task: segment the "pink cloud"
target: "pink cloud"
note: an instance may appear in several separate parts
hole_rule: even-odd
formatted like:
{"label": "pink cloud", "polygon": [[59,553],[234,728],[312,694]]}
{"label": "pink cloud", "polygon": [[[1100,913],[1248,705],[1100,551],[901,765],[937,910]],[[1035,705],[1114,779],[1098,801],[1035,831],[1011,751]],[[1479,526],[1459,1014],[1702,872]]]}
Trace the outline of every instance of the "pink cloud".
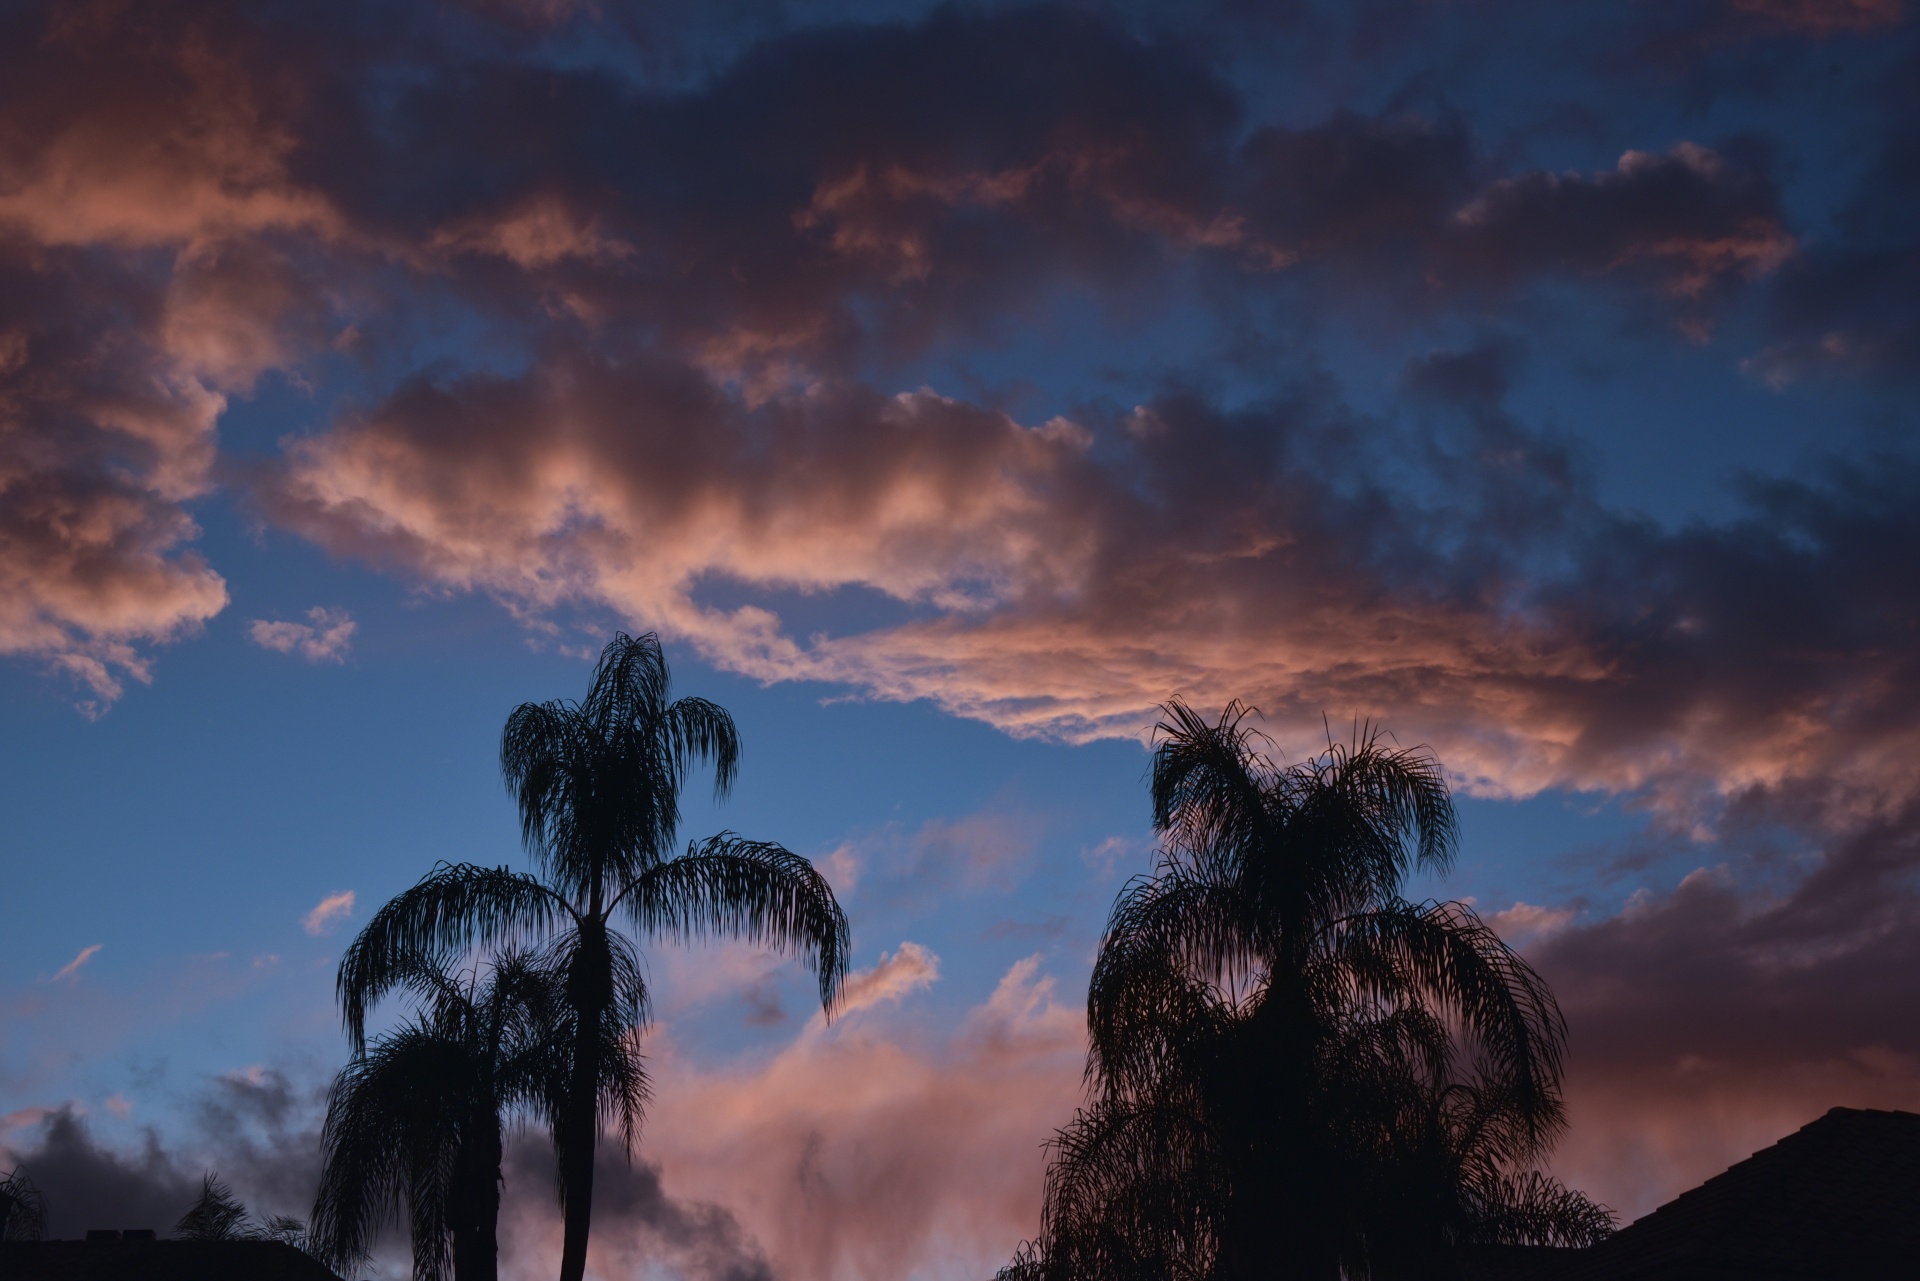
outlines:
{"label": "pink cloud", "polygon": [[[1191,401],[1144,406],[1108,429],[1121,461],[1095,459],[1090,428],[1057,420],[1035,426],[927,392],[884,398],[853,388],[823,388],[748,411],[690,370],[566,361],[522,379],[412,388],[364,418],[300,442],[269,500],[276,517],[329,547],[400,567],[437,586],[491,592],[532,613],[587,602],[696,646],[712,661],[762,680],[829,680],[886,699],[923,699],[1018,734],[1077,740],[1144,734],[1171,693],[1208,707],[1251,698],[1283,747],[1321,738],[1321,716],[1387,718],[1398,734],[1431,743],[1469,789],[1521,797],[1552,786],[1625,793],[1651,788],[1670,811],[1705,810],[1746,789],[1845,777],[1831,804],[1868,806],[1909,786],[1896,762],[1920,744],[1920,732],[1886,716],[1854,733],[1871,689],[1920,700],[1899,671],[1899,648],[1841,640],[1844,612],[1896,589],[1892,579],[1859,585],[1868,594],[1794,615],[1801,642],[1745,623],[1770,609],[1761,596],[1720,591],[1717,576],[1766,571],[1809,597],[1828,592],[1820,571],[1776,525],[1648,540],[1558,480],[1553,452],[1523,435],[1508,444],[1508,470],[1461,475],[1448,507],[1373,522],[1368,541],[1326,537],[1383,495],[1290,460],[1315,448],[1327,407],[1307,402],[1234,419]],[[768,607],[705,604],[701,588],[714,580],[773,590],[867,589],[914,607],[915,619],[854,634],[791,637]],[[1534,502],[1532,539],[1561,540],[1572,577],[1536,584],[1531,602],[1500,595],[1525,568],[1496,555],[1451,562],[1431,551],[1431,530],[1467,530],[1495,491],[1506,506]],[[1850,503],[1844,478],[1795,498],[1791,519],[1829,522]],[[1670,595],[1651,603],[1614,581],[1620,556]],[[1858,661],[1831,665],[1813,656],[1826,644],[1850,644]]]}
{"label": "pink cloud", "polygon": [[344,610],[316,606],[307,612],[308,623],[256,619],[249,622],[248,633],[254,644],[282,653],[297,654],[311,662],[343,662],[358,624]]}
{"label": "pink cloud", "polygon": [[328,895],[304,916],[302,923],[304,930],[310,935],[318,937],[329,932],[340,922],[351,916],[357,897],[353,890],[346,890]]}
{"label": "pink cloud", "polygon": [[[1035,1231],[1044,1156],[1040,1146],[1078,1103],[1083,1035],[1080,1014],[1056,1002],[1051,981],[1030,957],[1010,968],[988,1001],[975,1009],[943,1044],[917,1049],[888,1038],[877,1023],[854,1020],[808,1029],[770,1061],[715,1070],[684,1060],[664,1034],[651,1042],[658,1091],[643,1148],[673,1195],[725,1207],[772,1261],[775,1274],[798,1281],[916,1276],[978,1278],[1004,1262],[1017,1242]],[[905,945],[873,975],[922,973],[931,961]]]}
{"label": "pink cloud", "polygon": [[939,957],[923,946],[909,941],[901,943],[894,955],[882,953],[873,969],[852,971],[843,983],[838,1014],[849,1015],[885,1002],[894,1002],[937,981],[940,971]]}
{"label": "pink cloud", "polygon": [[100,943],[84,947],[72,960],[55,972],[50,981],[55,982],[76,979],[84,966],[104,948]]}
{"label": "pink cloud", "polygon": [[1522,947],[1552,935],[1572,922],[1577,913],[1573,908],[1552,908],[1516,901],[1511,907],[1488,915],[1484,919],[1506,942],[1517,947]]}

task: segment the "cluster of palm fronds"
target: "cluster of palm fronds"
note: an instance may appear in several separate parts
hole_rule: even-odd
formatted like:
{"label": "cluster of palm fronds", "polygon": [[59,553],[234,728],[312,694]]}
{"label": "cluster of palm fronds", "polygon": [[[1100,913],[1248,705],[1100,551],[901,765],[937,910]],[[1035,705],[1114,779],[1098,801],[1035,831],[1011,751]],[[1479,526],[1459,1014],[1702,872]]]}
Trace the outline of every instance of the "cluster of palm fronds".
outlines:
{"label": "cluster of palm fronds", "polygon": [[[584,701],[523,704],[508,717],[500,761],[540,874],[446,863],[376,912],[342,960],[337,987],[355,1058],[335,1083],[325,1133],[326,1163],[312,1234],[324,1258],[346,1267],[365,1260],[376,1232],[404,1214],[411,1232],[416,1278],[493,1281],[503,1127],[514,1115],[537,1118],[552,1131],[564,1222],[561,1281],[580,1281],[586,1264],[595,1148],[608,1123],[631,1150],[648,1093],[637,1037],[647,1018],[648,996],[636,947],[620,927],[654,938],[681,939],[701,932],[735,936],[803,956],[818,971],[822,1004],[830,1010],[848,965],[849,927],[829,887],[809,862],[776,845],[723,833],[677,853],[678,793],[696,759],[713,763],[716,796],[729,789],[740,753],[736,728],[725,710],[702,699],[670,700],[667,664],[655,637],[619,635],[605,648]],[[370,1040],[365,1032],[370,1009],[393,992],[413,998],[415,1018]],[[463,958],[489,955],[461,974],[448,973]]]}
{"label": "cluster of palm fronds", "polygon": [[1612,1215],[1535,1168],[1563,1123],[1559,1084],[1563,1024],[1549,990],[1533,971],[1462,904],[1407,903],[1398,891],[1410,869],[1448,867],[1457,831],[1440,768],[1425,752],[1396,750],[1369,730],[1304,764],[1279,769],[1262,754],[1236,703],[1211,725],[1176,701],[1160,729],[1152,780],[1155,826],[1165,840],[1157,874],[1128,884],[1114,908],[1089,992],[1089,1105],[1055,1138],[1041,1232],[1002,1274],[1003,1281],[1197,1281],[1290,1275],[1315,1278],[1435,1276],[1452,1246],[1473,1243],[1585,1244],[1611,1231]]}
{"label": "cluster of palm fronds", "polygon": [[0,1178],[0,1241],[36,1241],[43,1238],[47,1229],[47,1207],[43,1195],[24,1168],[16,1167]]}
{"label": "cluster of palm fronds", "polygon": [[183,1239],[202,1241],[262,1240],[279,1241],[303,1250],[311,1248],[305,1226],[299,1219],[275,1214],[257,1222],[228,1186],[213,1172],[203,1175],[201,1192],[175,1225],[175,1235]]}

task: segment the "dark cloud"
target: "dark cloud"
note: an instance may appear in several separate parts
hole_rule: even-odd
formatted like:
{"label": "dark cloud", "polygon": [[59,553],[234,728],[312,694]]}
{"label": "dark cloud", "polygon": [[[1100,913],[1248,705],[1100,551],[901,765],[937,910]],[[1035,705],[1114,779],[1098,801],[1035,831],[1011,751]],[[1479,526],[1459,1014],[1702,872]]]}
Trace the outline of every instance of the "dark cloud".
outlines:
{"label": "dark cloud", "polygon": [[[446,585],[492,591],[529,607],[600,604],[695,641],[715,660],[767,678],[806,676],[849,682],[892,697],[927,697],[1010,728],[1074,735],[1135,727],[1172,688],[1211,702],[1251,695],[1284,724],[1316,725],[1322,709],[1387,716],[1446,747],[1457,769],[1502,791],[1554,786],[1663,790],[1667,803],[1842,768],[1868,789],[1904,786],[1874,759],[1902,740],[1919,685],[1911,656],[1920,473],[1900,459],[1748,486],[1741,519],[1669,530],[1604,508],[1580,450],[1518,421],[1500,403],[1510,359],[1496,348],[1427,359],[1408,376],[1408,393],[1443,420],[1436,430],[1404,433],[1349,411],[1322,385],[1231,413],[1184,392],[1110,419],[1026,428],[999,413],[929,395],[883,398],[855,386],[826,386],[753,409],[685,367],[566,362],[516,380],[474,379],[408,389],[361,421],[305,443],[267,496],[275,519],[326,544]],[[717,579],[760,588],[870,588],[908,607],[900,624],[845,637],[788,638],[768,611],[708,604],[702,588]],[[1212,638],[1203,663],[1188,660],[1195,628]]]}
{"label": "dark cloud", "polygon": [[200,1191],[202,1175],[212,1172],[231,1185],[258,1219],[275,1213],[307,1218],[319,1172],[319,1117],[324,1105],[323,1091],[300,1090],[280,1071],[258,1070],[216,1078],[193,1100],[189,1130],[164,1140],[154,1128],[143,1128],[137,1149],[127,1150],[100,1143],[85,1116],[66,1106],[44,1114],[30,1143],[11,1145],[10,1160],[24,1167],[48,1199],[50,1236],[75,1239],[91,1228],[152,1228],[166,1236]]}
{"label": "dark cloud", "polygon": [[1884,127],[1875,156],[1837,219],[1832,233],[1823,237],[1781,277],[1769,300],[1773,344],[1754,358],[1750,368],[1777,385],[1818,374],[1865,374],[1907,383],[1920,367],[1920,223],[1911,214],[1920,204],[1920,44],[1913,44],[1890,70],[1876,92]]}
{"label": "dark cloud", "polygon": [[456,316],[468,364],[605,356],[684,365],[758,399],[915,360],[948,339],[1005,341],[1061,288],[1169,298],[1185,262],[1209,263],[1253,293],[1297,279],[1335,300],[1363,282],[1387,301],[1429,308],[1545,276],[1620,278],[1682,301],[1689,325],[1704,326],[1733,285],[1771,270],[1792,243],[1763,164],[1689,143],[1627,156],[1600,174],[1515,173],[1483,152],[1459,114],[1337,111],[1316,123],[1255,127],[1238,90],[1190,43],[1068,8],[942,9],[917,22],[798,30],[746,48],[704,80],[649,85],[619,58],[565,66],[546,56],[548,34],[589,20],[564,6],[478,8],[446,23],[373,23],[367,11],[63,3],[11,12],[0,144],[0,260],[9,306],[1,321],[0,535],[9,551],[0,650],[52,660],[108,701],[148,667],[143,645],[185,635],[225,606],[225,582],[195,554],[188,504],[214,489],[217,418],[269,369],[300,377],[351,356],[377,392],[448,353],[438,334]]}
{"label": "dark cloud", "polygon": [[1691,844],[1694,857],[1722,860],[1691,871],[1667,894],[1641,889],[1613,919],[1567,930],[1532,950],[1532,958],[1553,985],[1572,1028],[1568,1091],[1574,1127],[1558,1158],[1562,1171],[1599,1190],[1632,1216],[1646,1210],[1836,1105],[1920,1110],[1920,807],[1913,799],[1837,824],[1830,799],[1787,794],[1755,791],[1736,804],[1718,843]]}
{"label": "dark cloud", "polygon": [[1660,155],[1628,150],[1614,171],[1591,175],[1538,173],[1498,180],[1451,216],[1458,265],[1494,279],[1550,272],[1602,275],[1616,272],[1645,278],[1675,297],[1699,302],[1711,290],[1771,274],[1790,256],[1795,244],[1784,224],[1778,192],[1754,157],[1729,156],[1693,143],[1683,143]]}
{"label": "dark cloud", "polygon": [[[1760,875],[1740,865],[1740,822],[1720,846],[1699,852],[1733,862],[1692,870],[1670,894],[1642,894],[1615,918],[1560,934],[1538,950],[1534,959],[1551,980],[1577,1033],[1576,1060],[1581,1072],[1610,1077],[1710,1069],[1736,1079],[1788,1081],[1794,1067],[1877,1054],[1908,1059],[1910,1069],[1920,1068],[1920,809],[1911,800],[1882,816],[1838,832],[1824,825],[1797,834],[1789,847],[1814,866],[1802,876]],[[1920,1099],[1920,1071],[1908,1070],[1896,1082],[1913,1100]],[[1747,803],[1777,820],[1780,805]]]}
{"label": "dark cloud", "polygon": [[166,1234],[199,1192],[199,1174],[182,1168],[162,1146],[158,1136],[149,1130],[138,1153],[119,1153],[98,1144],[84,1119],[69,1109],[60,1109],[45,1117],[38,1143],[12,1154],[44,1194],[48,1208],[48,1235],[57,1238],[78,1238],[91,1228],[151,1228]]}
{"label": "dark cloud", "polygon": [[[595,1268],[610,1276],[659,1268],[682,1281],[773,1281],[776,1272],[760,1248],[725,1207],[676,1199],[664,1190],[658,1165],[628,1158],[614,1141],[603,1144],[596,1157],[592,1246]],[[552,1150],[542,1136],[526,1134],[508,1145],[505,1177],[518,1199],[503,1215],[503,1254],[529,1261],[547,1254],[558,1257],[560,1219],[553,1188],[555,1176]]]}

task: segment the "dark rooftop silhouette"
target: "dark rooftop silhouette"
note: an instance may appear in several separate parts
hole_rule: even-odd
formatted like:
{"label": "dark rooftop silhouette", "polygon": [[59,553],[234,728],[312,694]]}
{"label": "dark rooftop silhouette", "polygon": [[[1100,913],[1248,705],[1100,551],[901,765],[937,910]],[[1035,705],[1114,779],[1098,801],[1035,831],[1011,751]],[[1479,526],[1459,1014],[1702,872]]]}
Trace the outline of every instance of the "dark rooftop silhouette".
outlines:
{"label": "dark rooftop silhouette", "polygon": [[1467,1275],[1487,1281],[1811,1281],[1815,1278],[1920,1276],[1920,1114],[1835,1107],[1818,1119],[1645,1216],[1590,1249],[1507,1248],[1465,1252]]}
{"label": "dark rooftop silhouette", "polygon": [[18,1242],[0,1244],[0,1276],[7,1281],[340,1281],[334,1273],[308,1255],[283,1242],[262,1240],[203,1241],[134,1239],[113,1240]]}

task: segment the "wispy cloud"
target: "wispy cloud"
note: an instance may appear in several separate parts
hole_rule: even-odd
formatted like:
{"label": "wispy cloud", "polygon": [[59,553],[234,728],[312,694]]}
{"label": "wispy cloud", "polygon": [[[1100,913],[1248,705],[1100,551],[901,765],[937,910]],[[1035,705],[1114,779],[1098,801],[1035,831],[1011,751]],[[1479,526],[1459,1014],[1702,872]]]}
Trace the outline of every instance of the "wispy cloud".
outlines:
{"label": "wispy cloud", "polygon": [[1484,919],[1508,943],[1522,947],[1556,933],[1571,923],[1577,912],[1572,908],[1554,908],[1516,901],[1510,908],[1490,914]]}
{"label": "wispy cloud", "polygon": [[337,923],[351,915],[356,899],[355,891],[349,889],[325,896],[303,919],[303,927],[308,934],[317,937],[329,932]]}
{"label": "wispy cloud", "polygon": [[76,978],[83,967],[98,953],[102,950],[103,945],[95,944],[84,947],[73,959],[54,974],[51,981],[56,982]]}
{"label": "wispy cloud", "polygon": [[253,642],[270,650],[298,655],[312,662],[343,662],[358,625],[345,610],[317,606],[307,611],[308,623],[255,619],[250,622],[248,632]]}
{"label": "wispy cloud", "polygon": [[912,992],[929,986],[939,978],[941,959],[928,948],[910,941],[903,941],[894,954],[883,953],[873,969],[850,973],[842,987],[840,1012],[850,1013],[891,1000],[897,1000]]}

